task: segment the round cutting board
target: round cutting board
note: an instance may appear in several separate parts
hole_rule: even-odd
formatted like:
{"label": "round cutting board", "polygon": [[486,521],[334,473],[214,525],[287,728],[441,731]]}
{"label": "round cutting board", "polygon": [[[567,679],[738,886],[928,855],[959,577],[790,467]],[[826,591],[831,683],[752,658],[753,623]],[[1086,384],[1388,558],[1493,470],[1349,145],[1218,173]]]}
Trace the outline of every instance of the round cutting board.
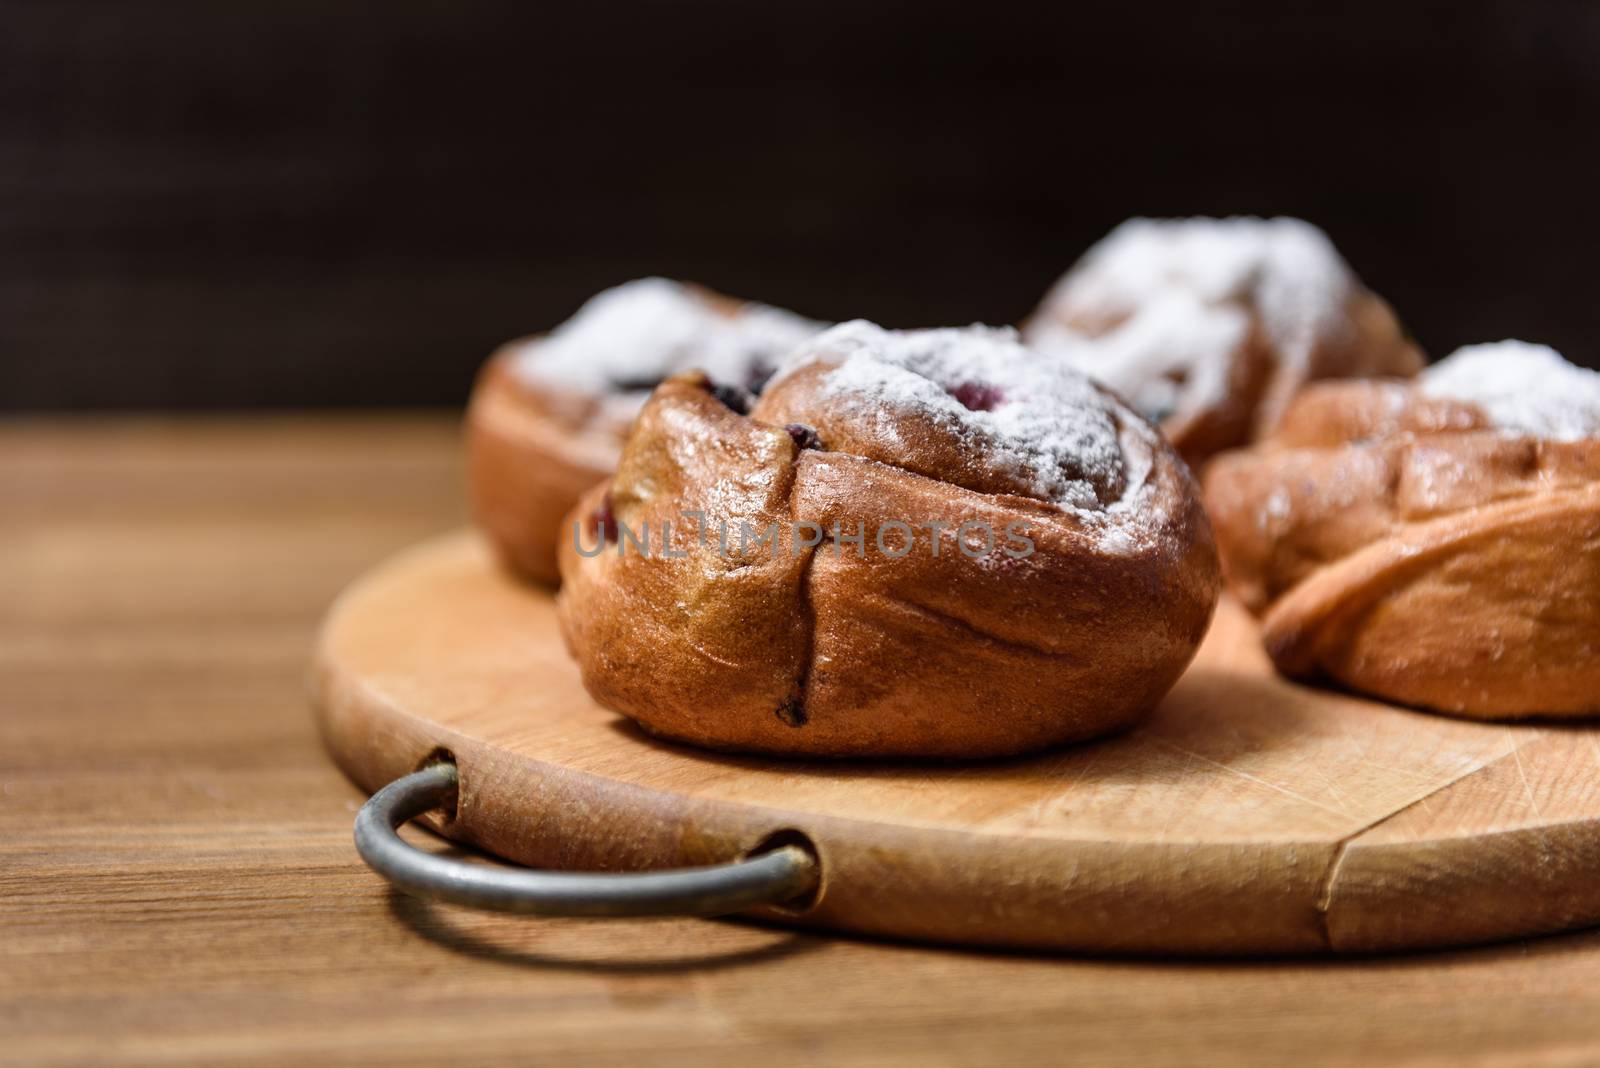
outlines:
{"label": "round cutting board", "polygon": [[439,829],[508,859],[539,867],[621,871],[725,862],[783,831],[804,834],[822,861],[823,885],[807,907],[767,914],[794,924],[923,940],[1113,952],[1235,953],[1361,951],[1477,942],[1600,923],[1600,728],[1468,723],[1288,683],[1270,671],[1250,616],[1226,599],[1193,666],[1143,727],[1117,737],[1021,759],[967,763],[792,762],[703,752],[652,739],[589,699],[561,644],[552,595],[506,578],[474,535],[457,534],[416,547],[376,569],[339,598],[321,634],[313,679],[322,731],[339,765],[370,792],[448,750],[460,769],[459,807]]}

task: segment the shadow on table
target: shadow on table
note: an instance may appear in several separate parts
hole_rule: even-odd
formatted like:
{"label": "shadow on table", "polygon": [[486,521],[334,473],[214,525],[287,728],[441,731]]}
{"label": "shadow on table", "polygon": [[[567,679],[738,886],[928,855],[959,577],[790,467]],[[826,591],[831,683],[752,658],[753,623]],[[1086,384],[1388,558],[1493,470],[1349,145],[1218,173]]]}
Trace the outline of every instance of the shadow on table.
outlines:
{"label": "shadow on table", "polygon": [[[746,932],[766,939],[756,945],[666,957],[648,957],[653,945],[643,930],[645,924],[676,921],[648,921],[628,922],[640,932],[639,953],[625,957],[588,956],[511,944],[496,937],[508,923],[533,926],[552,923],[593,928],[603,924],[612,930],[595,942],[615,949],[618,921],[544,920],[528,917],[485,917],[414,898],[391,888],[387,902],[390,913],[413,933],[443,948],[481,960],[533,968],[623,974],[665,974],[726,969],[756,965],[789,958],[821,948],[825,940],[814,936],[753,925],[740,925]],[[498,929],[472,930],[475,921]]]}

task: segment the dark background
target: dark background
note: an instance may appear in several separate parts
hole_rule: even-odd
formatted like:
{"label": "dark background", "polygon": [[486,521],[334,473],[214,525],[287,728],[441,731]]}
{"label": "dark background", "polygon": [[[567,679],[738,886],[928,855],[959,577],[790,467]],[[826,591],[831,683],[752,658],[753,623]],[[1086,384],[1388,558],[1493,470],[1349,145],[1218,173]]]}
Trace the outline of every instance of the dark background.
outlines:
{"label": "dark background", "polygon": [[895,326],[1016,321],[1086,245],[1128,214],[1289,213],[1319,222],[1436,358],[1462,342],[1517,336],[1548,342],[1591,366],[1600,354],[1595,262],[1600,242],[1600,4],[1488,2],[1301,7],[1279,3],[1074,5],[692,2],[636,4],[392,0],[369,4],[295,0],[0,2],[0,403],[8,408],[457,404],[478,361],[499,339],[551,326],[597,288],[651,272],[683,277],[827,318],[866,316]]}

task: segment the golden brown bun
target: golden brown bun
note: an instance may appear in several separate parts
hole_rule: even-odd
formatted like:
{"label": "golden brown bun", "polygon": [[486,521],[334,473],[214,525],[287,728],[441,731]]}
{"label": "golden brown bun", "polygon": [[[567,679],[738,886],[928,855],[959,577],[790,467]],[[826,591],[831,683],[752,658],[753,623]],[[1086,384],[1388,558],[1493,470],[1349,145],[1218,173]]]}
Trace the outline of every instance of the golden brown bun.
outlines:
{"label": "golden brown bun", "polygon": [[[1135,403],[1156,378],[1169,382],[1172,400],[1159,411],[1145,411],[1196,471],[1215,453],[1260,439],[1276,427],[1293,395],[1308,382],[1333,378],[1413,375],[1424,365],[1422,354],[1404,333],[1389,304],[1357,282],[1322,233],[1298,220],[1133,220],[1090,251],[1050,292],[1023,329],[1030,342],[1049,352],[1066,352],[1076,368],[1099,378]],[[1192,321],[1168,328],[1181,337],[1213,336],[1214,343],[1197,342],[1191,355],[1162,357],[1163,339],[1154,340],[1155,352],[1130,351],[1122,330],[1140,331],[1139,316],[1163,314],[1160,306],[1179,297],[1197,301],[1188,316],[1238,317],[1239,330],[1217,334]],[[1215,267],[1194,257],[1221,258],[1241,244],[1271,243],[1253,275],[1242,275],[1235,290],[1219,297],[1193,276]],[[1286,311],[1273,306],[1273,293],[1290,286],[1323,290],[1298,303],[1325,301],[1328,306],[1315,312],[1290,305],[1300,317],[1273,329]],[[1108,263],[1125,251],[1141,257],[1142,285],[1126,284],[1127,262]],[[1290,255],[1272,256],[1286,244]]]}
{"label": "golden brown bun", "polygon": [[475,519],[505,565],[521,577],[549,585],[558,581],[557,548],[565,517],[584,492],[614,470],[623,437],[613,425],[586,417],[580,398],[565,398],[521,381],[510,366],[517,347],[507,345],[492,356],[478,375],[466,416],[466,473],[469,499]]}
{"label": "golden brown bun", "polygon": [[[467,411],[467,486],[473,515],[505,565],[522,578],[548,585],[559,581],[556,550],[563,531],[562,521],[584,492],[614,470],[642,393],[625,389],[608,383],[577,383],[522,373],[517,364],[536,352],[545,337],[530,337],[505,345],[492,356],[479,374]],[[630,292],[679,302],[681,314],[699,314],[709,320],[733,322],[752,308],[755,314],[792,321],[791,329],[806,333],[821,325],[691,284],[649,278],[602,293],[627,300]],[[646,357],[641,368],[649,384],[666,376],[673,368],[650,366]],[[626,318],[631,309],[614,306],[598,314]],[[640,311],[646,318],[663,313],[659,303],[652,303]],[[679,355],[692,361],[700,355],[692,347]]]}
{"label": "golden brown bun", "polygon": [[[820,368],[803,368],[770,387],[747,418],[721,404],[698,376],[680,376],[660,386],[640,416],[611,484],[593,489],[571,516],[592,548],[597,513],[655,537],[668,522],[681,559],[608,549],[590,558],[563,541],[560,611],[566,638],[593,696],[657,734],[713,748],[792,755],[977,757],[1017,753],[1103,734],[1133,722],[1174,684],[1206,630],[1219,580],[1212,538],[1188,471],[1148,425],[1113,399],[1123,447],[1149,461],[1130,488],[1111,482],[1095,491],[1139,500],[1138,534],[1116,550],[1061,506],[1023,494],[1014,473],[934,425],[884,403],[882,420],[865,422],[819,390]],[[1003,533],[1011,522],[1024,523],[1037,548],[1023,559],[994,550],[974,559],[957,549],[954,527],[969,520]],[[796,538],[795,521],[866,536],[862,549],[830,539],[810,549],[811,527]],[[909,547],[892,521],[950,523],[938,540],[923,526]],[[755,532],[777,523],[776,544],[740,543],[741,519]],[[709,537],[703,546],[680,518],[686,510],[706,513]],[[801,448],[784,424],[813,428],[823,448]],[[718,522],[729,524],[728,553],[718,548]]]}
{"label": "golden brown bun", "polygon": [[1308,389],[1289,408],[1276,434],[1254,447],[1217,457],[1205,475],[1206,496],[1229,584],[1252,610],[1264,613],[1264,642],[1280,670],[1297,678],[1326,675],[1358,690],[1405,703],[1473,717],[1576,716],[1600,710],[1600,440],[1557,441],[1502,434],[1474,404],[1426,397],[1406,382],[1321,383]]}

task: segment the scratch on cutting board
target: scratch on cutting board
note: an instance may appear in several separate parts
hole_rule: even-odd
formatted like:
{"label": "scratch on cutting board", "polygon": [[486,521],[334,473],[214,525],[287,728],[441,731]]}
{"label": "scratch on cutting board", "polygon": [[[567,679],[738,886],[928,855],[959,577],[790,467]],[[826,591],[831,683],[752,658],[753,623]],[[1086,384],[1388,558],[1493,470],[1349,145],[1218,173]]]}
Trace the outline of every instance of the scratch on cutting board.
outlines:
{"label": "scratch on cutting board", "polygon": [[1231,773],[1239,777],[1275,791],[1334,815],[1347,817],[1352,814],[1348,811],[1328,805],[1230,765],[1188,750],[1169,741],[1152,735],[1148,739],[1189,758]]}
{"label": "scratch on cutting board", "polygon": [[1522,788],[1529,807],[1537,818],[1543,820],[1543,814],[1527,777],[1525,767],[1520,757],[1520,745],[1518,749],[1514,749],[1511,754],[1513,758]]}

